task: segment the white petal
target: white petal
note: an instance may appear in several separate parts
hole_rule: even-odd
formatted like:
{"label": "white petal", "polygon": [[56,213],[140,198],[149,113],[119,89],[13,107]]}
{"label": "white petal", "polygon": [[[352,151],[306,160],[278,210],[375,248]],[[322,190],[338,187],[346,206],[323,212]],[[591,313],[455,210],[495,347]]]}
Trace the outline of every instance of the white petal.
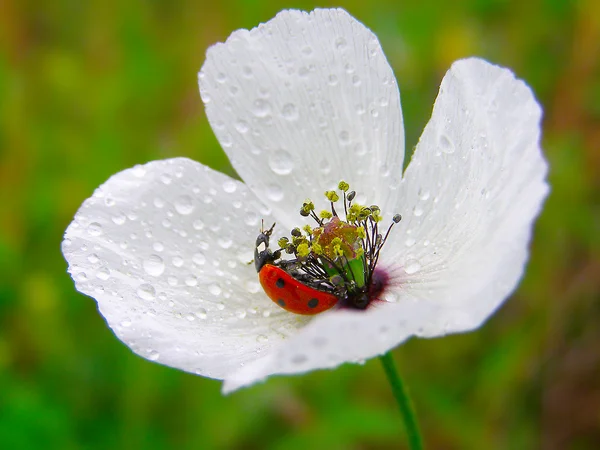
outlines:
{"label": "white petal", "polygon": [[374,34],[340,8],[310,12],[283,11],[270,21],[251,30],[238,30],[231,35],[226,43],[213,46],[207,51],[207,59],[199,75],[200,90],[212,128],[238,173],[254,192],[272,207],[275,217],[288,228],[297,225],[297,211],[306,197],[321,201],[324,190],[333,188],[344,178],[358,194],[357,199],[375,203],[395,202],[388,196],[398,193],[389,189],[401,181],[404,141],[399,92],[393,73]]}
{"label": "white petal", "polygon": [[405,297],[436,300],[442,309],[455,311],[436,321],[438,327],[430,326],[427,335],[438,335],[453,331],[465,331],[479,326],[506,298],[515,288],[524,270],[533,223],[549,190],[545,180],[547,166],[539,146],[541,109],[527,85],[514,77],[510,71],[474,58],[456,62],[443,79],[430,122],[426,127],[406,172],[401,188],[402,197],[395,209],[402,213],[403,219],[382,251],[382,266],[396,267],[396,282],[402,285],[395,298],[400,301]]}
{"label": "white petal", "polygon": [[[523,272],[533,222],[548,191],[544,178],[547,170],[539,145],[541,111],[529,88],[509,71],[476,59],[456,62],[443,81],[431,121],[425,130],[401,188],[403,199],[395,209],[405,208],[403,221],[393,229],[392,238],[384,247],[380,264],[391,277],[391,284],[381,297],[389,302],[373,304],[366,312],[335,311],[321,315],[267,357],[246,366],[225,380],[224,391],[228,392],[274,374],[300,373],[320,368],[331,368],[345,362],[356,362],[384,353],[413,335],[430,337],[471,329],[480,325],[513,290]],[[453,145],[453,153],[444,152],[445,138]]]}
{"label": "white petal", "polygon": [[437,305],[429,300],[416,302],[408,300],[401,303],[381,303],[371,306],[368,310],[359,312],[344,310],[323,313],[265,358],[251,363],[225,379],[223,390],[226,393],[256,382],[274,374],[287,374],[302,373],[321,368],[333,368],[343,363],[352,362],[360,362],[386,352],[411,336],[420,333],[424,324],[439,314]]}
{"label": "white petal", "polygon": [[82,206],[66,232],[62,248],[78,290],[96,299],[101,313],[119,338],[141,356],[171,366],[215,378],[223,378],[248,362],[267,354],[273,346],[305,323],[306,319],[284,311],[269,300],[259,286],[254,265],[247,264],[253,259],[253,245],[260,227],[260,218],[270,214],[244,184],[190,160],[181,158],[154,162],[118,173],[101,186]]}

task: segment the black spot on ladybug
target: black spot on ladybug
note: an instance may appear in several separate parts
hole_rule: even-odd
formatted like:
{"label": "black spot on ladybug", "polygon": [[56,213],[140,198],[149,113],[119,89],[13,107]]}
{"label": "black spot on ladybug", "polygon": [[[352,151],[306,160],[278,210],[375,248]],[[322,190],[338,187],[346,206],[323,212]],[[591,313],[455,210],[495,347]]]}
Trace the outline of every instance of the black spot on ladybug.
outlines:
{"label": "black spot on ladybug", "polygon": [[318,305],[319,301],[318,299],[314,298],[312,298],[312,299],[308,301],[308,307],[310,308],[314,308]]}
{"label": "black spot on ladybug", "polygon": [[275,283],[278,288],[283,288],[285,284],[284,280],[282,278],[278,278],[276,282],[277,283]]}
{"label": "black spot on ladybug", "polygon": [[285,301],[282,299],[278,299],[277,302],[278,305],[282,307],[286,306],[285,305]]}

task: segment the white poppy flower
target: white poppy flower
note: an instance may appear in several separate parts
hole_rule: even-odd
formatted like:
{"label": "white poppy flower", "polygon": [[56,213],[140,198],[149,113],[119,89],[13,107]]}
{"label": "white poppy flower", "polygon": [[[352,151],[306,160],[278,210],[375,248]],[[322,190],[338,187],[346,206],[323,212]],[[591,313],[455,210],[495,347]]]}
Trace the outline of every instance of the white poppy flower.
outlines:
{"label": "white poppy flower", "polygon": [[[533,222],[549,189],[544,179],[548,168],[539,148],[541,111],[529,88],[508,70],[474,58],[455,62],[443,79],[433,113],[403,175],[404,134],[398,86],[376,36],[342,9],[283,12],[255,29],[235,31],[226,42],[211,47],[199,76],[200,91],[212,129],[244,183],[185,158],[152,162],[115,174],[86,200],[67,229],[62,248],[78,290],[96,299],[99,309],[119,339],[144,358],[204,376],[225,380],[225,393],[275,374],[293,374],[360,361],[386,352],[412,336],[430,337],[471,330],[480,326],[513,291],[524,271]],[[297,213],[306,197],[318,202],[325,190],[333,188],[343,179],[358,193],[357,200],[379,205],[387,223],[396,212],[403,215],[381,252],[377,268],[389,276],[379,301],[363,312],[336,308],[314,316],[295,315],[278,307],[261,290],[254,265],[249,265],[261,223],[277,222],[276,234],[310,222]]]}

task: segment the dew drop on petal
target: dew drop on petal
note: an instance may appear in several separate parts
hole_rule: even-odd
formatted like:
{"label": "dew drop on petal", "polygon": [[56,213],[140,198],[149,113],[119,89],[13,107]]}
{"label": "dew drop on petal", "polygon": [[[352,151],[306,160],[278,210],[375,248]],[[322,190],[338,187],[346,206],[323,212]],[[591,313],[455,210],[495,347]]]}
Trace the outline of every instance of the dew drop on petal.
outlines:
{"label": "dew drop on petal", "polygon": [[268,342],[269,339],[268,338],[266,335],[258,335],[256,339],[258,343],[264,343]]}
{"label": "dew drop on petal", "polygon": [[105,281],[106,280],[110,277],[110,269],[107,267],[103,267],[99,269],[98,269],[96,273],[96,277],[101,280]]}
{"label": "dew drop on petal", "polygon": [[144,300],[153,300],[155,297],[156,293],[155,288],[151,285],[146,283],[141,285],[137,288],[137,293],[140,298]]}
{"label": "dew drop on petal", "polygon": [[191,276],[186,277],[185,282],[186,285],[192,287],[196,286],[198,282],[197,277],[193,275],[189,275]]}
{"label": "dew drop on petal", "polygon": [[157,361],[160,357],[160,353],[154,350],[151,350],[148,354],[148,359],[152,361]]}
{"label": "dew drop on petal", "polygon": [[270,103],[263,99],[256,99],[253,104],[253,105],[252,109],[255,116],[261,118],[265,117],[269,115],[271,111],[271,107]]}
{"label": "dew drop on petal", "polygon": [[423,210],[423,209],[417,206],[417,207],[414,208],[413,212],[414,216],[418,217],[422,215],[424,211]]}
{"label": "dew drop on petal", "polygon": [[291,121],[297,120],[299,117],[299,113],[297,107],[292,103],[288,103],[283,106],[282,111],[282,115],[286,120]]}
{"label": "dew drop on petal", "polygon": [[217,296],[221,294],[222,290],[218,284],[210,284],[208,288],[209,291],[212,295]]}
{"label": "dew drop on petal", "polygon": [[160,276],[164,272],[165,266],[163,260],[160,256],[156,255],[151,255],[150,257],[143,261],[143,268],[145,272],[149,275],[154,276]]}
{"label": "dew drop on petal", "polygon": [[177,212],[183,215],[187,215],[191,213],[194,209],[194,205],[193,205],[191,197],[187,195],[179,196],[175,202],[175,208]]}
{"label": "dew drop on petal", "polygon": [[246,290],[249,292],[254,294],[255,293],[259,292],[260,288],[260,284],[254,281],[248,281],[246,284]]}
{"label": "dew drop on petal", "polygon": [[205,309],[201,308],[195,313],[195,315],[196,317],[203,320],[207,318],[207,312]]}
{"label": "dew drop on petal", "polygon": [[218,240],[218,244],[221,248],[226,249],[231,247],[233,243],[233,242],[231,239],[227,238],[219,238]]}
{"label": "dew drop on petal", "polygon": [[88,233],[92,236],[99,236],[103,233],[102,227],[99,223],[95,222],[93,222],[88,225],[87,229]]}
{"label": "dew drop on petal", "polygon": [[267,191],[266,193],[268,198],[273,201],[278,202],[284,199],[284,193],[282,188],[280,185],[272,183],[267,186]]}
{"label": "dew drop on petal", "polygon": [[287,151],[283,150],[277,150],[270,155],[268,163],[270,168],[275,174],[280,175],[286,175],[290,173],[293,169],[294,165],[292,157]]}
{"label": "dew drop on petal", "polygon": [[454,153],[455,149],[454,143],[450,140],[450,138],[444,134],[439,135],[439,144],[442,151],[443,152],[449,154]]}
{"label": "dew drop on petal", "polygon": [[129,319],[125,319],[120,322],[120,326],[124,327],[126,328],[131,326],[132,324],[132,323]]}
{"label": "dew drop on petal", "polygon": [[416,260],[408,260],[405,265],[404,270],[408,275],[413,274],[417,272],[421,269],[421,264]]}
{"label": "dew drop on petal", "polygon": [[193,263],[197,265],[204,265],[206,261],[206,258],[204,254],[199,252],[197,253],[195,253],[192,258]]}
{"label": "dew drop on petal", "polygon": [[179,256],[174,256],[172,259],[172,263],[174,266],[179,268],[179,267],[183,266],[184,260]]}
{"label": "dew drop on petal", "polygon": [[233,193],[236,191],[237,187],[236,183],[232,180],[226,180],[222,185],[224,192],[229,193]]}
{"label": "dew drop on petal", "polygon": [[120,213],[112,217],[112,221],[117,225],[121,225],[125,223],[126,217],[124,214]]}

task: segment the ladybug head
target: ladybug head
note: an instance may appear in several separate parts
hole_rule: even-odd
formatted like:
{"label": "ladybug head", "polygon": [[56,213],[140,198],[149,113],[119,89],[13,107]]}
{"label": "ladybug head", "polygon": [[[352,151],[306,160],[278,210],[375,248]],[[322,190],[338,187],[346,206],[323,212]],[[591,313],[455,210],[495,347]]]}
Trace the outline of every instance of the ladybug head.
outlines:
{"label": "ladybug head", "polygon": [[271,228],[267,230],[261,229],[261,233],[257,237],[255,246],[254,259],[255,265],[257,272],[261,272],[260,271],[264,265],[275,260],[276,256],[270,251],[269,246],[269,239],[271,235],[275,225],[274,223]]}

